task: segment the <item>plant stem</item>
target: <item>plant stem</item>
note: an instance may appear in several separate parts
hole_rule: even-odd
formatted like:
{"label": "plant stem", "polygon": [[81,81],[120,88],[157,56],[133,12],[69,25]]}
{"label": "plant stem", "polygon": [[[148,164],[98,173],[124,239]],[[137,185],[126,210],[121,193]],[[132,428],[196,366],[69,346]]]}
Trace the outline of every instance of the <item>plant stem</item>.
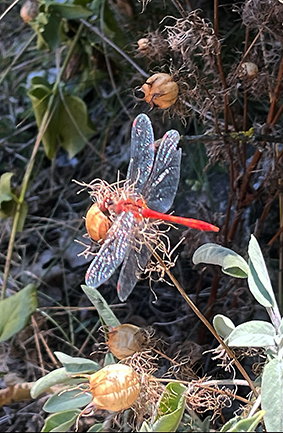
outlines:
{"label": "plant stem", "polygon": [[235,364],[242,375],[248,383],[251,389],[257,398],[258,394],[254,386],[252,381],[245,370],[239,362],[235,356],[232,350],[226,345],[222,339],[217,333],[209,322],[196,306],[186,293],[182,287],[174,276],[167,267],[159,255],[148,245],[148,247],[153,255],[165,271],[168,276],[176,287],[182,296],[195,313],[209,330],[225,350],[230,358],[233,359]]}
{"label": "plant stem", "polygon": [[1,296],[1,300],[5,299],[8,278],[9,274],[11,261],[14,247],[18,224],[21,212],[21,208],[24,202],[25,195],[27,190],[28,183],[30,179],[33,167],[40,143],[44,133],[52,117],[54,111],[58,89],[64,72],[72,55],[74,48],[79,38],[83,28],[83,24],[81,24],[71,45],[58,75],[55,83],[53,87],[53,91],[48,102],[47,109],[43,117],[36,140],[21,186],[21,192],[17,204],[10,238],[8,248],[4,272]]}

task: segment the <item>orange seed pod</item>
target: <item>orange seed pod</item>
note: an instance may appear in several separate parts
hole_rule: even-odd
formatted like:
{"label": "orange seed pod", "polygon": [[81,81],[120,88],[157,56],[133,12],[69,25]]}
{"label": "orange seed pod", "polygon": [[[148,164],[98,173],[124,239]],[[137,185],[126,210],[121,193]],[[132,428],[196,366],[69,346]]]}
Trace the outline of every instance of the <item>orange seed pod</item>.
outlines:
{"label": "orange seed pod", "polygon": [[157,73],[150,77],[146,81],[141,88],[144,93],[144,100],[152,106],[155,106],[159,108],[164,109],[168,108],[174,104],[177,100],[178,94],[179,89],[177,84],[169,74],[163,73]]}
{"label": "orange seed pod", "polygon": [[105,240],[108,231],[111,226],[111,222],[107,216],[100,210],[98,204],[94,203],[87,212],[85,220],[86,228],[89,235],[94,241]]}
{"label": "orange seed pod", "polygon": [[140,390],[140,379],[136,372],[129,366],[121,364],[110,364],[93,374],[88,376],[89,382],[89,391],[92,393],[93,397],[91,405],[96,407],[98,409],[103,409],[113,411],[119,411],[124,410],[132,406],[139,396]]}
{"label": "orange seed pod", "polygon": [[28,22],[34,19],[35,19],[39,12],[39,5],[37,0],[27,0],[23,5],[20,11],[20,15],[24,22]]}
{"label": "orange seed pod", "polygon": [[109,338],[107,343],[110,350],[118,359],[122,359],[133,355],[134,353],[142,351],[146,345],[148,341],[148,337],[145,330],[134,325],[130,324],[122,324],[117,327],[113,328],[109,333]]}

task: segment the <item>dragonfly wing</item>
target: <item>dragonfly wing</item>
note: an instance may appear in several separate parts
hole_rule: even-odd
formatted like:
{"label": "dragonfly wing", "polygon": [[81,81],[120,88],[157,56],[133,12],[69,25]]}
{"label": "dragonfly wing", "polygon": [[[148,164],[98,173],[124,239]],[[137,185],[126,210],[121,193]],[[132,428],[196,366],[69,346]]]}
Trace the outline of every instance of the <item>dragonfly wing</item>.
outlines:
{"label": "dragonfly wing", "polygon": [[177,149],[177,145],[179,141],[180,137],[179,133],[174,130],[169,130],[164,136],[158,149],[151,174],[142,192],[144,198],[145,198],[147,205],[150,209],[165,213],[172,206],[178,187],[180,176],[181,153],[181,149]]}
{"label": "dragonfly wing", "polygon": [[107,237],[103,245],[90,265],[86,273],[85,280],[87,286],[95,288],[99,287],[103,283],[108,280],[122,262],[127,252],[131,247],[130,242],[131,236],[128,235],[133,231],[134,217],[132,213],[126,213],[122,212],[118,217],[115,222],[108,231]]}
{"label": "dragonfly wing", "polygon": [[140,252],[136,251],[135,249],[131,249],[125,257],[122,268],[120,274],[117,286],[118,297],[122,302],[126,300],[134,288],[138,280],[140,275],[143,271],[146,266],[151,254],[148,248],[143,244]]}
{"label": "dragonfly wing", "polygon": [[131,136],[131,157],[127,174],[127,179],[131,183],[135,182],[135,188],[137,192],[141,192],[142,189],[149,176],[153,166],[154,156],[154,136],[151,122],[148,116],[144,114],[141,114],[134,119]]}

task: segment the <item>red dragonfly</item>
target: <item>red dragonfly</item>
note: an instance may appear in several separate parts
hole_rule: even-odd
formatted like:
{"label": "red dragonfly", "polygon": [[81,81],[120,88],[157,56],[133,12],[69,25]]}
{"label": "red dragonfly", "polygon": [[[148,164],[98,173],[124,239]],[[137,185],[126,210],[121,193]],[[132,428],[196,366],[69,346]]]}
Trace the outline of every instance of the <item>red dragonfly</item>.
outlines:
{"label": "red dragonfly", "polygon": [[151,255],[147,245],[158,245],[158,225],[163,221],[183,225],[197,229],[218,232],[219,228],[211,224],[194,219],[165,214],[172,205],[177,191],[180,175],[181,149],[176,149],[181,135],[175,130],[169,131],[163,136],[155,156],[155,146],[153,130],[150,120],[146,114],[140,114],[133,122],[131,137],[131,157],[125,182],[122,188],[113,188],[109,186],[96,198],[99,209],[110,219],[112,225],[108,231],[102,246],[87,270],[85,280],[88,287],[96,288],[108,280],[119,266],[123,263],[120,273],[117,286],[118,296],[121,301],[125,301],[132,291],[148,262]]}

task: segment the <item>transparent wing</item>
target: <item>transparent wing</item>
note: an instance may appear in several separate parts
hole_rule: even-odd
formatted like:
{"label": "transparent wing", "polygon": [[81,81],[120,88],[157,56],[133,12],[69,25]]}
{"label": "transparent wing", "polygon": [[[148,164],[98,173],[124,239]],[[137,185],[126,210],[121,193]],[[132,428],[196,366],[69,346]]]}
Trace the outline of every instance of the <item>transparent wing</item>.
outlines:
{"label": "transparent wing", "polygon": [[132,248],[126,256],[121,270],[117,286],[118,297],[122,302],[126,300],[134,288],[138,280],[140,275],[143,271],[146,266],[151,254],[148,248],[143,244],[140,252],[139,252]]}
{"label": "transparent wing", "polygon": [[154,136],[151,122],[148,116],[143,113],[136,117],[133,123],[131,137],[131,157],[127,174],[127,178],[131,183],[135,182],[135,189],[139,192],[141,192],[143,186],[147,180],[153,167],[154,155]]}
{"label": "transparent wing", "polygon": [[128,235],[133,231],[134,217],[132,213],[124,213],[124,212],[119,215],[114,223],[109,230],[106,240],[87,270],[85,278],[86,285],[95,288],[99,287],[103,283],[108,280],[122,262],[127,252],[131,247],[130,242],[131,236]]}
{"label": "transparent wing", "polygon": [[169,130],[164,136],[158,149],[152,171],[144,188],[143,189],[142,194],[146,201],[147,205],[150,209],[165,213],[172,206],[178,187],[180,175],[181,153],[181,149],[177,150],[177,146],[180,136],[178,132],[174,130]]}

